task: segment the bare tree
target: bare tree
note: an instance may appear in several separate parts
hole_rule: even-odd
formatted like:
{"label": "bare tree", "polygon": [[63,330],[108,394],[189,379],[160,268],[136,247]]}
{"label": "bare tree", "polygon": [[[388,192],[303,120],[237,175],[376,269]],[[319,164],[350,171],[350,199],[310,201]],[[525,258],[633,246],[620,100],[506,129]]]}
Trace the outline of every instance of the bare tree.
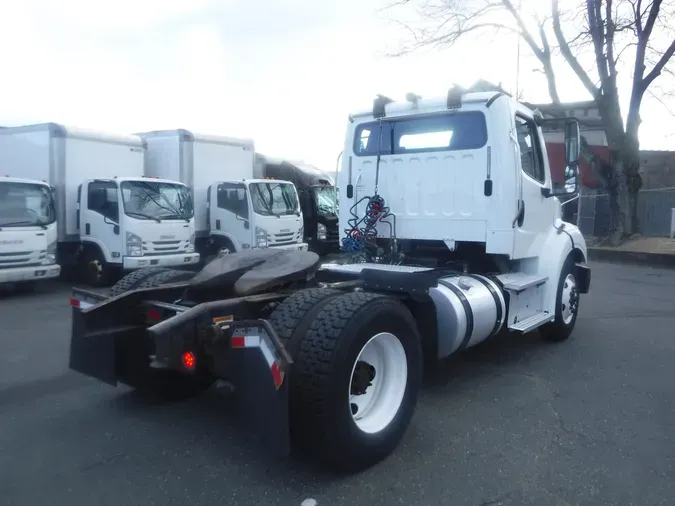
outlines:
{"label": "bare tree", "polygon": [[[551,7],[545,16],[523,16],[515,0],[400,0],[388,8],[415,6],[421,22],[419,27],[405,25],[411,37],[398,54],[404,54],[423,47],[448,48],[469,34],[483,32],[518,34],[536,58],[546,78],[550,97],[553,105],[562,105],[556,79],[555,58],[561,56],[598,106],[610,151],[610,164],[602,163],[602,180],[609,195],[612,220],[610,236],[615,243],[639,230],[637,215],[638,194],[641,186],[639,171],[639,142],[640,110],[646,93],[657,98],[653,83],[663,73],[668,71],[667,66],[675,52],[675,36],[670,24],[675,18],[675,0],[568,0],[568,9],[562,10],[558,0],[551,0]],[[619,69],[626,69],[633,75],[628,92],[629,103],[625,121],[620,108]],[[593,56],[589,65],[585,53],[588,48]]]}

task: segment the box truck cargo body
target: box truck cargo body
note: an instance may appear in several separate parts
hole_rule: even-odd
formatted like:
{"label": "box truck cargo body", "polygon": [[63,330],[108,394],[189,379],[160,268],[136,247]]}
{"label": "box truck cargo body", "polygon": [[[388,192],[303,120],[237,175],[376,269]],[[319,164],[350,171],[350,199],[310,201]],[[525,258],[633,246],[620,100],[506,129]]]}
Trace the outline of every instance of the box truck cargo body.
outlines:
{"label": "box truck cargo body", "polygon": [[52,124],[42,124],[0,130],[0,163],[22,177],[44,181],[52,187],[55,195],[55,210],[57,237],[57,259],[63,268],[77,268],[90,284],[105,284],[116,271],[153,266],[176,266],[197,263],[200,257],[194,251],[194,227],[193,208],[188,188],[180,182],[145,177],[145,146],[138,136],[108,134]]}
{"label": "box truck cargo body", "polygon": [[221,252],[232,252],[255,248],[274,247],[301,250],[307,250],[307,244],[303,242],[302,217],[295,186],[277,181],[254,179],[255,148],[252,140],[194,134],[186,130],[175,130],[148,132],[138,134],[145,142],[147,150],[147,175],[181,181],[190,187],[195,205],[195,227],[197,251],[206,258]]}

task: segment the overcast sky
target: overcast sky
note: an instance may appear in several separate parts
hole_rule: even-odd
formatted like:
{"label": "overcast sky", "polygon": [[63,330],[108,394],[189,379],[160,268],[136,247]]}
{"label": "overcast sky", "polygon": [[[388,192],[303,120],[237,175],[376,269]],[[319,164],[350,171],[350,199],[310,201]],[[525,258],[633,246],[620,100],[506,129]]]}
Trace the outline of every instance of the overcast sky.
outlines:
{"label": "overcast sky", "polygon": [[[454,81],[467,85],[481,77],[515,90],[516,40],[484,38],[467,42],[450,53],[419,53],[395,59],[384,57],[404,35],[376,12],[383,0],[114,0],[23,0],[0,2],[0,125],[8,126],[49,121],[127,133],[159,129],[182,128],[204,133],[254,138],[257,150],[267,155],[300,158],[332,171],[343,142],[348,112],[370,106],[375,92],[401,98],[409,90],[426,96],[443,95]],[[662,126],[674,121],[662,108],[648,103],[643,112],[642,143],[645,148],[669,148],[675,128]],[[531,72],[531,58],[522,58],[520,82],[528,101],[547,101],[546,89],[541,77]],[[561,85],[564,100],[587,99],[575,79],[563,74]]]}

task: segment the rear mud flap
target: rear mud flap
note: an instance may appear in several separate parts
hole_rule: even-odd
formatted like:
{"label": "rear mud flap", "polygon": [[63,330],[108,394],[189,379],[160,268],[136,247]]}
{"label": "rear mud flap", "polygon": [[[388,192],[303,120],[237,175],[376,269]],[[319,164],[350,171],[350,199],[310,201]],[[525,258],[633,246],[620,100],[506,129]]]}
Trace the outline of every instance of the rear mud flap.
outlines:
{"label": "rear mud flap", "polygon": [[240,422],[243,430],[255,435],[265,452],[277,456],[287,456],[290,452],[288,402],[288,381],[283,381],[277,389],[267,361],[260,349],[252,348],[244,348],[236,351],[236,355],[231,362],[229,374],[232,378],[235,386],[234,395]]}
{"label": "rear mud flap", "polygon": [[290,452],[289,417],[289,385],[287,372],[291,363],[291,359],[268,322],[264,320],[239,321],[225,329],[226,338],[217,340],[214,344],[214,372],[219,376],[228,378],[233,382],[237,413],[243,431],[251,433],[262,446],[265,452],[277,456],[287,456]]}
{"label": "rear mud flap", "polygon": [[72,308],[72,326],[69,367],[73,370],[100,380],[113,386],[117,386],[116,363],[116,350],[119,342],[133,338],[143,331],[142,327],[136,326],[127,326],[97,330],[88,330],[86,323],[86,316],[80,309]]}

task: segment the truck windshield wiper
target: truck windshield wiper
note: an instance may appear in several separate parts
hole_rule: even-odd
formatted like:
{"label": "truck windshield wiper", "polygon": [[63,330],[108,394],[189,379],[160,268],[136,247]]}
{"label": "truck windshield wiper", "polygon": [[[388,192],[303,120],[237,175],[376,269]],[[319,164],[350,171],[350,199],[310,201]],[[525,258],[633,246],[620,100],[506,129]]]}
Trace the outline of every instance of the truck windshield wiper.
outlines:
{"label": "truck windshield wiper", "polygon": [[133,216],[139,216],[150,220],[154,220],[158,223],[161,223],[161,220],[158,218],[147,214],[135,212],[127,212],[128,215]]}
{"label": "truck windshield wiper", "polygon": [[161,219],[171,220],[176,219],[184,220],[189,223],[190,219],[180,214],[173,214],[169,215],[165,215],[161,216]]}
{"label": "truck windshield wiper", "polygon": [[47,229],[47,226],[41,222],[35,222],[24,220],[20,221],[5,223],[0,224],[0,230],[2,230],[2,227],[8,227],[25,225],[26,226],[39,226],[43,229]]}

